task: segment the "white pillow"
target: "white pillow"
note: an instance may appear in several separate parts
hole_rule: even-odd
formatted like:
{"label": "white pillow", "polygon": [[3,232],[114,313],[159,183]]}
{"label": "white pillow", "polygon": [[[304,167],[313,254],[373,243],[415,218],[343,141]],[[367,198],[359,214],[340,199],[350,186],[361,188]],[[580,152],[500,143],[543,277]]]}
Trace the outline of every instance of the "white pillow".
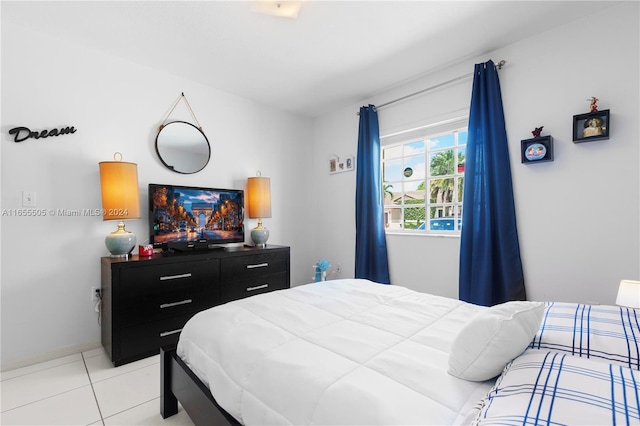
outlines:
{"label": "white pillow", "polygon": [[463,327],[454,340],[449,357],[449,373],[459,378],[474,381],[482,381],[490,379],[499,375],[507,364],[526,349],[539,329],[544,312],[544,302],[528,302],[512,301],[490,307],[479,312]]}

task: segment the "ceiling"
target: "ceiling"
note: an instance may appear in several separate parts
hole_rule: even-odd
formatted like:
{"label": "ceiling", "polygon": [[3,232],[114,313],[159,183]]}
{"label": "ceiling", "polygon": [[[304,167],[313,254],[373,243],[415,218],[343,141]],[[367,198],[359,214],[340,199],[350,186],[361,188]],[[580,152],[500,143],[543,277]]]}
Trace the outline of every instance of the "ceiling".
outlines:
{"label": "ceiling", "polygon": [[291,19],[252,12],[252,1],[8,1],[2,0],[2,22],[10,21],[96,48],[115,55],[229,92],[271,107],[311,117],[321,115],[336,107],[362,101],[385,89],[460,61],[477,57],[558,25],[599,11],[617,2],[602,1],[303,1],[298,17]]}

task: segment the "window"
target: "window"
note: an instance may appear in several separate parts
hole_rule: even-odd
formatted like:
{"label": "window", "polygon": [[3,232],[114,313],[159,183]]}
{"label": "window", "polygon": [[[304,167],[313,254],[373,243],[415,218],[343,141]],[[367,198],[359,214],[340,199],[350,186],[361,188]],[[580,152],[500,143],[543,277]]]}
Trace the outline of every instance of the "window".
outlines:
{"label": "window", "polygon": [[457,234],[461,230],[462,214],[463,186],[467,137],[466,120],[457,119],[450,122],[382,138],[382,166],[385,225],[388,231]]}

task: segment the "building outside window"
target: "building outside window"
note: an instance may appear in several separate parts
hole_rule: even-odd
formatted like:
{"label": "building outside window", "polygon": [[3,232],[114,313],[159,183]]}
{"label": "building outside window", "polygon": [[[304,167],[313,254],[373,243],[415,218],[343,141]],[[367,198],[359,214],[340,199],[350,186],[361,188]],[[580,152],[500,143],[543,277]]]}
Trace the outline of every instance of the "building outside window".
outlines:
{"label": "building outside window", "polygon": [[462,222],[462,214],[463,186],[467,137],[466,118],[438,124],[381,138],[382,148],[382,166],[385,225],[387,232],[404,232],[434,234],[459,234]]}

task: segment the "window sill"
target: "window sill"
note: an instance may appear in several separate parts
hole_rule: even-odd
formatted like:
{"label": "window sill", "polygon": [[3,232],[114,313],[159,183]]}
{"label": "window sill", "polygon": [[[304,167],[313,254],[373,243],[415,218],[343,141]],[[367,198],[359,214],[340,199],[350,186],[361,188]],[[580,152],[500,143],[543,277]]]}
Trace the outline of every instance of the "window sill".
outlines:
{"label": "window sill", "polygon": [[402,236],[423,237],[427,237],[448,238],[460,238],[460,232],[444,233],[435,233],[408,231],[385,231],[386,236]]}

